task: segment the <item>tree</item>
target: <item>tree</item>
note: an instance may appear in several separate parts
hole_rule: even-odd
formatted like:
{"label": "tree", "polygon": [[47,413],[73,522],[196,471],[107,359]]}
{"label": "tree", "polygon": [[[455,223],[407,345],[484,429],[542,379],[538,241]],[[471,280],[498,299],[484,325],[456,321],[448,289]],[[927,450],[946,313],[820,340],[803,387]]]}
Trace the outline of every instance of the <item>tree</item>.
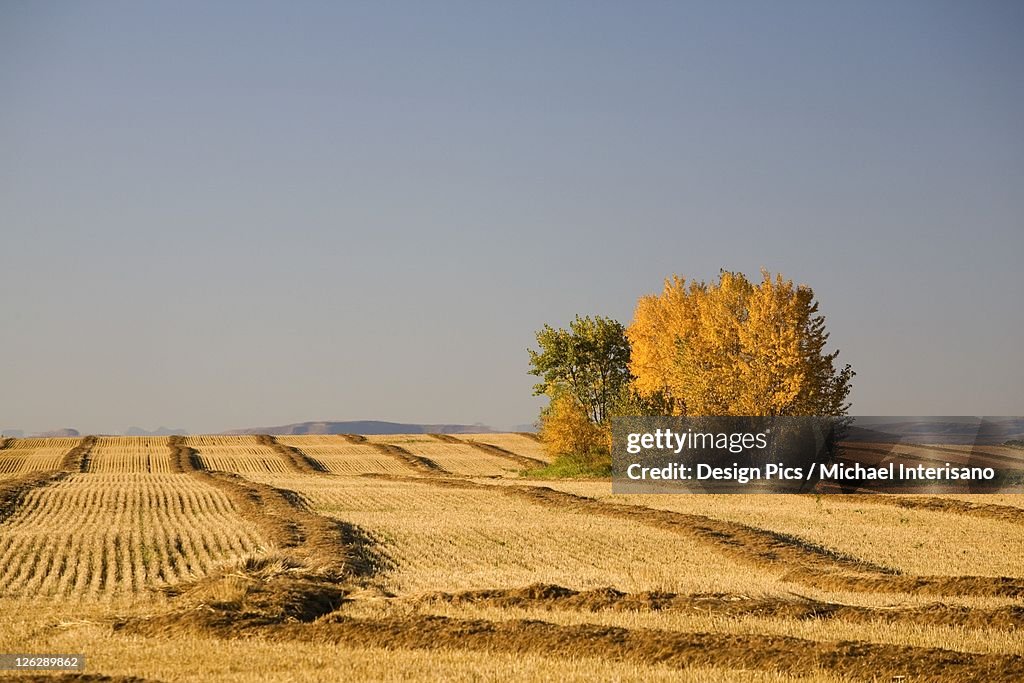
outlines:
{"label": "tree", "polygon": [[566,393],[574,398],[592,424],[604,425],[615,404],[631,380],[629,369],[630,349],[623,325],[614,320],[599,316],[582,318],[577,315],[567,330],[544,326],[536,335],[539,351],[529,349],[531,369],[529,373],[540,377],[542,381],[534,386],[534,395],[547,395],[553,399],[559,394]]}
{"label": "tree", "polygon": [[578,464],[586,464],[606,458],[609,450],[606,436],[602,428],[591,421],[586,411],[573,395],[567,392],[561,392],[552,397],[550,405],[541,412],[539,435],[547,453],[552,460],[565,459]]}
{"label": "tree", "polygon": [[[630,368],[634,378],[632,386],[638,396],[648,398],[660,394],[669,414],[685,414],[685,409],[680,399],[672,394],[672,378],[677,350],[677,341],[693,327],[695,314],[694,297],[687,294],[686,279],[674,276],[666,280],[662,294],[641,297],[637,304],[633,322],[626,332],[630,346]],[[691,287],[691,293],[701,286],[694,283]]]}
{"label": "tree", "polygon": [[644,297],[638,302],[633,322],[625,333],[631,344],[631,371],[635,378],[632,386],[642,399],[661,397],[674,415],[845,415],[853,372],[849,365],[837,370],[835,362],[839,351],[825,353],[828,336],[811,288],[762,271],[762,283],[753,286],[742,273],[722,272],[717,283],[689,283],[677,276],[666,280],[662,294]]}

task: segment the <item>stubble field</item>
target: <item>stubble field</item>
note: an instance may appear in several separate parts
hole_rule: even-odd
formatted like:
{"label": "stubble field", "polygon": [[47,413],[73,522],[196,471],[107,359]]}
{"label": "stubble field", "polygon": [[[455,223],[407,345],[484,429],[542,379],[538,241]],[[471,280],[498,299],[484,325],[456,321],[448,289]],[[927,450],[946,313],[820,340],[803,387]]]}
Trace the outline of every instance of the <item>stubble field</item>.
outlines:
{"label": "stubble field", "polygon": [[102,437],[0,440],[0,653],[86,654],[87,675],[167,681],[344,680],[496,680],[867,681],[1024,680],[1024,497],[1008,495],[613,496],[608,481],[534,480],[521,474],[542,464],[544,452],[529,434],[478,435]]}

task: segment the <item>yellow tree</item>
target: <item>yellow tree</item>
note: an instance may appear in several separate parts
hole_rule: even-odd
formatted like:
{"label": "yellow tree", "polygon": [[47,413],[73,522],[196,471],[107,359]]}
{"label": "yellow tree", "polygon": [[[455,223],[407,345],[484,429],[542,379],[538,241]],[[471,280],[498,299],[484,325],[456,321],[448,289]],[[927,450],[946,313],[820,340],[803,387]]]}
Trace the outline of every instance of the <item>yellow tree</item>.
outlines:
{"label": "yellow tree", "polygon": [[719,415],[736,414],[734,410],[742,390],[742,378],[740,362],[740,333],[746,318],[746,304],[751,288],[750,284],[742,274],[722,272],[717,285],[696,288],[692,291],[694,315],[693,322],[688,335],[677,343],[671,378],[673,395],[680,397],[688,415]]}
{"label": "yellow tree", "polygon": [[825,353],[828,336],[811,289],[763,271],[760,285],[752,285],[742,273],[722,272],[717,284],[691,283],[687,289],[679,276],[666,281],[662,295],[644,297],[638,302],[634,320],[626,332],[632,346],[634,388],[641,397],[670,396],[675,414],[704,415],[844,415],[849,408],[847,401],[853,372],[849,366],[837,370],[835,363],[838,352]]}
{"label": "yellow tree", "polygon": [[545,450],[552,459],[567,458],[584,463],[592,459],[606,455],[610,447],[608,437],[602,427],[593,423],[586,410],[574,395],[568,391],[559,391],[552,396],[550,404],[541,414],[539,435]]}
{"label": "yellow tree", "polygon": [[672,391],[675,360],[680,342],[689,336],[695,319],[694,299],[697,290],[703,288],[702,284],[693,283],[688,293],[685,278],[674,276],[666,280],[661,295],[646,295],[638,301],[633,322],[626,331],[630,347],[630,369],[634,377],[633,387],[637,394],[646,399],[658,397],[667,404],[669,411],[675,414],[684,414],[685,410],[680,397],[673,395]]}
{"label": "yellow tree", "polygon": [[735,406],[738,413],[752,415],[781,415],[799,413],[799,403],[810,383],[808,347],[810,317],[816,308],[811,291],[805,287],[794,288],[792,281],[784,281],[779,274],[773,282],[766,272],[760,285],[752,288],[747,303],[747,318],[739,330],[740,348],[738,358],[740,389]]}

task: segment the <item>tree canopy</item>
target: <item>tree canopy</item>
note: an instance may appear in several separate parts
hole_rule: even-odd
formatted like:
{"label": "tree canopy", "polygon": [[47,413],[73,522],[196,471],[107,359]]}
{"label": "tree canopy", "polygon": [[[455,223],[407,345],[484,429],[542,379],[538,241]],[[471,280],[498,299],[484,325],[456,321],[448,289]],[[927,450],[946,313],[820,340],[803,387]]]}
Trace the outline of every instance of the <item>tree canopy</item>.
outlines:
{"label": "tree canopy", "polygon": [[530,349],[530,373],[542,379],[534,388],[535,395],[545,394],[552,398],[561,393],[568,393],[582,406],[591,422],[598,425],[605,423],[615,403],[625,390],[631,378],[629,371],[630,348],[623,325],[617,321],[599,316],[581,317],[577,315],[567,329],[556,329],[546,324],[536,335],[539,351]]}
{"label": "tree canopy", "polygon": [[849,365],[836,369],[837,351],[825,353],[828,336],[811,288],[762,271],[762,281],[755,286],[741,273],[722,271],[717,283],[688,282],[677,276],[666,280],[662,294],[642,297],[637,304],[633,322],[626,331],[631,349],[630,371],[634,377],[633,387],[640,397],[664,400],[674,415],[845,415],[849,407],[847,401],[854,372]]}

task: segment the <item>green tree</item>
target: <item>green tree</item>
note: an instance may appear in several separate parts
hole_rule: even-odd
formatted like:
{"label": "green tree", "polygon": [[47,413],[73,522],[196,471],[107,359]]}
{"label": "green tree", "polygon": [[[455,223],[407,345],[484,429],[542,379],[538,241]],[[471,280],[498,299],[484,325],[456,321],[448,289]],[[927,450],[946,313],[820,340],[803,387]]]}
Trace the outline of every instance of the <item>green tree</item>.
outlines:
{"label": "green tree", "polygon": [[624,326],[617,321],[599,316],[581,318],[578,314],[566,330],[545,325],[536,335],[539,350],[529,349],[531,373],[542,379],[534,388],[534,395],[547,395],[552,398],[563,392],[570,394],[582,407],[590,421],[595,425],[604,425],[631,380],[629,368],[630,350]]}

